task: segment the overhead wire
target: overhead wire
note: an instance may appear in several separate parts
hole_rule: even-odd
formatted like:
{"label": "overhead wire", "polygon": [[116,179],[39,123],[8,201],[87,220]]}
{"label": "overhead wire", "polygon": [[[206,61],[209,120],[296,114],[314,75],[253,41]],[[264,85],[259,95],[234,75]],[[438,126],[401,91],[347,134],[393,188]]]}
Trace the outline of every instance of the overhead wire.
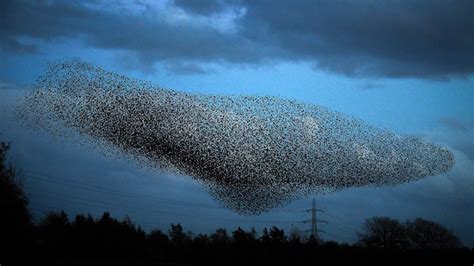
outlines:
{"label": "overhead wire", "polygon": [[[112,196],[139,199],[150,201],[165,205],[172,206],[212,209],[217,209],[221,210],[224,208],[214,205],[178,200],[166,199],[154,196],[122,191],[95,185],[75,180],[71,177],[67,179],[35,171],[25,171],[29,174],[27,176],[39,181],[46,181],[65,186],[101,193],[107,193]],[[110,203],[98,202],[92,200],[69,195],[66,197],[59,196],[50,190],[47,194],[41,195],[47,197],[54,197],[59,200],[63,201],[67,201],[74,204],[84,206],[89,206],[97,208],[103,208],[119,210],[127,212],[167,215],[196,218],[196,214],[180,213],[147,208],[146,209],[135,207],[126,207],[122,205],[118,206]],[[339,221],[337,217],[332,214],[326,213],[324,214],[332,217],[331,222],[335,221],[334,228],[343,232],[352,234],[355,232],[348,229],[353,226],[348,226]],[[251,223],[270,224],[296,224],[304,222],[302,221],[262,220],[254,219]],[[206,219],[217,220],[231,221],[236,223],[241,222],[248,222],[244,220],[240,221],[238,219],[227,217],[218,217],[206,216]],[[271,212],[303,213],[308,212],[308,209],[278,209]],[[147,228],[157,228],[155,226],[148,224]],[[64,205],[55,209],[66,209]],[[67,208],[71,212],[79,213],[77,211]],[[146,225],[141,222],[140,225]]]}

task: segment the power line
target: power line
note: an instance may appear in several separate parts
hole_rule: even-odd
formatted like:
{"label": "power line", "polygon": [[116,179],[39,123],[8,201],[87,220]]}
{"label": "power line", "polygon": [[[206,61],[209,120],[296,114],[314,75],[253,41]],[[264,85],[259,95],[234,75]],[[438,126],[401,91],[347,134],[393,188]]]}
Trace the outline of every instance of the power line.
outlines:
{"label": "power line", "polygon": [[54,183],[60,183],[76,188],[103,193],[105,192],[111,194],[132,198],[151,200],[165,204],[169,204],[176,205],[197,207],[201,208],[222,209],[221,207],[213,205],[201,203],[190,202],[173,200],[169,199],[165,199],[149,195],[144,195],[136,193],[126,192],[103,187],[82,182],[78,182],[70,179],[61,178],[46,174],[37,172],[26,171],[31,174],[27,176],[29,176],[37,179],[40,178],[46,179]]}
{"label": "power line", "polygon": [[[67,179],[35,171],[27,171],[29,177],[35,178],[34,180],[51,182],[56,184],[79,189],[101,193],[106,193],[115,196],[146,200],[156,202],[163,205],[223,210],[223,208],[215,205],[178,200],[166,199],[154,196],[116,190],[83,182],[73,181],[71,177]],[[88,206],[92,206],[98,208],[111,208],[128,212],[143,213],[149,214],[153,213],[161,215],[169,215],[196,218],[196,215],[192,215],[188,213],[171,212],[166,210],[156,209],[146,209],[134,207],[127,207],[101,202],[94,201],[89,198],[72,197],[70,194],[65,197],[59,196],[59,194],[53,195],[54,193],[49,192],[43,196],[50,197],[54,197],[59,200],[73,203],[77,205]],[[318,241],[320,241],[318,233],[327,233],[319,229],[317,223],[327,223],[327,221],[321,220],[316,218],[316,212],[326,213],[322,210],[316,208],[314,198],[313,200],[314,206],[310,209],[289,209],[271,210],[275,212],[306,213],[311,211],[312,219],[301,221],[254,220],[251,223],[282,224],[290,224],[307,223],[311,222],[312,226],[310,231],[312,236]],[[338,217],[328,213],[327,215],[333,217],[337,225],[336,229],[344,231],[347,233],[354,233],[348,228],[353,226],[346,225],[340,222]],[[206,219],[239,222],[236,219],[228,217],[218,217],[206,216]],[[65,209],[63,206],[56,209]],[[152,225],[148,227],[154,228]]]}
{"label": "power line", "polygon": [[[42,196],[44,198],[51,198],[72,203],[78,205],[83,205],[102,208],[111,208],[129,212],[129,211],[145,213],[149,214],[152,213],[170,215],[188,217],[196,218],[195,214],[173,212],[154,209],[148,208],[147,209],[135,207],[125,207],[121,205],[120,206],[108,203],[99,202],[92,200],[89,198],[83,198],[75,196],[68,195],[67,197],[62,197],[57,193],[53,192],[43,193]],[[283,224],[300,223],[300,221],[288,221],[266,220],[253,220],[252,223],[264,223]],[[235,219],[227,217],[220,217],[206,216],[207,219],[216,220],[239,221]]]}
{"label": "power line", "polygon": [[[30,174],[28,176],[32,177],[36,179],[43,178],[48,180],[54,183],[61,183],[68,186],[81,189],[103,193],[104,192],[111,194],[132,198],[142,199],[147,200],[151,200],[162,204],[177,205],[175,206],[194,207],[212,209],[218,209],[222,211],[223,207],[209,204],[175,200],[170,199],[166,199],[154,196],[116,190],[104,187],[76,181],[71,179],[79,179],[74,177],[67,178],[63,178],[39,172],[33,171],[25,171]],[[288,210],[283,209],[279,210],[272,210],[272,212],[302,212],[309,211],[304,209],[298,210]]]}

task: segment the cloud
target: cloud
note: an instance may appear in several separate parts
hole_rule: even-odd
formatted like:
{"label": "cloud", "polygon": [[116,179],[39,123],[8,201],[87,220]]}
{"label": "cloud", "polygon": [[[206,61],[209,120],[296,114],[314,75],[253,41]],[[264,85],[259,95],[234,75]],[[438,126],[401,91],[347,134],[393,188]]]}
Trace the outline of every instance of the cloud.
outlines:
{"label": "cloud", "polygon": [[178,74],[190,75],[195,74],[207,74],[210,72],[204,68],[200,65],[191,63],[175,63],[173,64],[169,64],[166,66],[169,71]]}
{"label": "cloud", "polygon": [[11,86],[10,84],[1,80],[0,81],[0,89],[4,89],[12,87]]}
{"label": "cloud", "polygon": [[143,65],[152,65],[159,61],[163,62],[172,61],[176,64],[184,62],[197,62],[226,61],[236,63],[255,63],[263,60],[258,49],[258,45],[232,33],[224,33],[210,23],[197,22],[171,8],[164,10],[158,8],[148,9],[138,12],[118,12],[113,8],[97,6],[92,1],[74,2],[51,1],[47,2],[12,1],[2,1],[0,8],[4,11],[4,22],[0,29],[1,41],[3,45],[13,39],[18,39],[25,36],[35,39],[49,41],[59,41],[64,38],[78,38],[93,48],[109,49],[127,52],[134,55]]}
{"label": "cloud", "polygon": [[39,47],[33,44],[25,44],[14,38],[12,38],[6,37],[1,39],[0,46],[0,51],[12,52],[16,53],[25,54],[35,53],[39,52]]}
{"label": "cloud", "polygon": [[464,122],[460,120],[454,118],[448,117],[444,117],[439,120],[439,123],[443,125],[444,126],[456,131],[467,131],[471,130],[474,126],[474,121]]}
{"label": "cloud", "polygon": [[19,86],[16,84],[8,82],[4,80],[0,79],[0,90],[13,90],[24,89],[24,87],[20,86]]}
{"label": "cloud", "polygon": [[[474,63],[470,62],[474,57],[474,18],[470,10],[474,10],[474,1],[382,1],[378,2],[346,1],[282,1],[276,4],[272,1],[249,1],[247,13],[242,22],[249,38],[263,42],[279,43],[290,58],[311,59],[317,62],[320,68],[349,75],[367,75],[397,77],[436,77],[448,75],[460,75],[472,73],[474,69]],[[263,32],[258,32],[256,28]]]}
{"label": "cloud", "polygon": [[114,49],[131,52],[143,65],[153,65],[156,61],[180,65],[196,65],[202,63],[224,63],[258,65],[273,62],[310,62],[318,68],[334,73],[359,77],[408,77],[441,79],[468,76],[474,72],[474,15],[470,11],[474,9],[474,2],[466,0],[452,1],[383,1],[379,2],[343,1],[239,1],[185,1],[177,0],[157,6],[132,4],[106,5],[91,1],[72,2],[64,1],[31,2],[27,1],[2,1],[1,6],[3,23],[0,29],[0,37],[3,49],[13,52],[35,52],[35,46],[22,46],[18,39],[24,36],[49,41],[56,41],[66,37],[79,38],[93,48]]}
{"label": "cloud", "polygon": [[455,148],[463,152],[469,159],[474,161],[474,120],[465,121],[461,120],[451,117],[444,117],[439,120],[439,123],[442,127],[438,134],[438,139],[447,138],[444,136],[449,136],[449,143]]}
{"label": "cloud", "polygon": [[202,0],[174,0],[175,5],[180,7],[189,12],[190,12],[202,15],[210,15],[221,12],[225,9],[225,5],[222,1],[216,0],[200,1]]}
{"label": "cloud", "polygon": [[360,89],[365,90],[370,90],[382,88],[385,88],[385,84],[380,83],[376,82],[365,82],[367,83],[363,83],[360,87]]}

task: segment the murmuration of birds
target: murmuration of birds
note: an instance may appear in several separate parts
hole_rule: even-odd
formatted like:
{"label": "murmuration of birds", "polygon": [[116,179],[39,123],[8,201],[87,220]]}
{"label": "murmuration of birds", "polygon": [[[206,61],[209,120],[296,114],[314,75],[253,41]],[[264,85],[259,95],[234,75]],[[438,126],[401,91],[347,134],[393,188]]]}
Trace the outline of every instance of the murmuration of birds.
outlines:
{"label": "murmuration of birds", "polygon": [[129,78],[82,61],[66,61],[49,65],[47,70],[25,94],[16,112],[18,117],[27,125],[45,130],[56,135],[67,135],[65,128],[89,139],[102,150],[116,149],[121,153],[160,169],[171,169],[194,179],[207,188],[211,196],[223,206],[239,213],[252,215],[261,213],[283,205],[293,200],[315,193],[330,193],[352,187],[394,185],[444,173],[454,166],[454,158],[449,150],[414,136],[400,135],[367,124],[360,120],[329,109],[322,106],[269,96],[231,96],[196,94],[161,88],[145,81]]}

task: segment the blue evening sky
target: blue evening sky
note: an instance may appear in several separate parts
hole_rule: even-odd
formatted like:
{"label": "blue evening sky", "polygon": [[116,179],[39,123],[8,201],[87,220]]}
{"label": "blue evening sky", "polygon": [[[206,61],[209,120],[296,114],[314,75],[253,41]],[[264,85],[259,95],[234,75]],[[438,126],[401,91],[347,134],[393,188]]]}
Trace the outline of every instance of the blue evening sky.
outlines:
{"label": "blue evening sky", "polygon": [[[233,230],[237,226],[262,228],[274,225],[289,229],[307,230],[310,225],[298,222],[309,218],[309,213],[296,211],[309,208],[312,198],[316,198],[318,206],[326,211],[320,218],[329,222],[320,226],[328,233],[322,238],[353,242],[365,219],[371,216],[390,216],[403,221],[417,217],[431,219],[452,228],[467,245],[474,245],[474,105],[474,46],[464,48],[463,36],[473,44],[473,28],[466,32],[456,31],[458,35],[444,33],[442,23],[446,16],[437,2],[427,12],[439,16],[440,23],[429,27],[434,33],[416,37],[408,34],[409,30],[393,21],[393,33],[401,41],[395,46],[390,36],[370,34],[376,30],[377,15],[361,20],[353,30],[345,26],[345,17],[358,18],[357,10],[352,14],[349,7],[323,6],[329,13],[339,15],[338,25],[323,20],[316,26],[309,23],[312,14],[307,12],[313,2],[276,1],[271,7],[244,1],[199,1],[192,5],[178,1],[164,1],[156,5],[146,1],[129,3],[117,1],[107,5],[86,1],[81,4],[57,1],[47,4],[34,4],[20,1],[6,2],[6,22],[0,30],[0,138],[13,144],[11,157],[26,176],[25,186],[35,217],[40,218],[48,209],[64,209],[70,214],[85,212],[97,216],[105,210],[120,218],[127,214],[138,224],[147,229],[155,226],[165,231],[173,221],[194,232],[211,232],[220,226]],[[327,195],[312,195],[295,201],[279,209],[257,216],[242,216],[220,207],[197,182],[190,177],[164,172],[159,169],[145,169],[126,159],[107,156],[94,146],[82,146],[21,127],[12,117],[14,107],[24,90],[44,72],[48,63],[73,58],[87,61],[128,76],[148,80],[162,87],[197,93],[271,95],[317,104],[360,118],[370,124],[399,133],[416,135],[449,148],[455,156],[456,164],[448,173],[401,185],[375,188],[354,188]],[[416,9],[393,1],[399,16],[416,17]],[[462,13],[462,8],[452,7],[452,12],[459,12],[459,27],[473,24],[472,16]],[[395,18],[394,11],[378,6],[360,4],[356,9],[377,10]],[[413,21],[413,28],[424,32],[426,14],[420,13],[418,19]],[[441,41],[443,48],[436,47],[434,35],[453,39],[451,46]],[[308,19],[293,21],[292,12]],[[279,8],[287,10],[287,17],[279,17]],[[390,30],[392,25],[383,20],[380,25]],[[348,38],[335,37],[333,31]],[[452,21],[447,27],[458,27]],[[194,44],[193,37],[201,41]]]}

